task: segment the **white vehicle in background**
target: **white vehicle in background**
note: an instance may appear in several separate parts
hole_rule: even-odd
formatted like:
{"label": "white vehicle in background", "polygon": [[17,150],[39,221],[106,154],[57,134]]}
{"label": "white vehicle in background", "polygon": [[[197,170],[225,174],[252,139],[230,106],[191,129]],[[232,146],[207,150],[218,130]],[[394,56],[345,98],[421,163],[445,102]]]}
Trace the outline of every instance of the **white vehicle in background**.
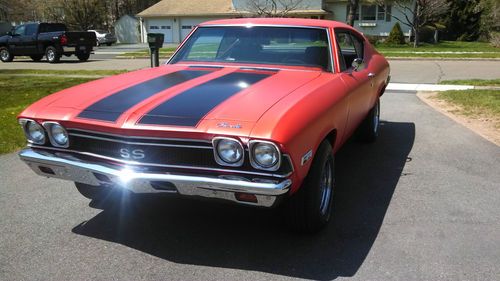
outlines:
{"label": "white vehicle in background", "polygon": [[93,32],[96,34],[97,42],[97,46],[103,45],[104,44],[108,46],[110,46],[115,43],[116,43],[117,39],[115,35],[109,32],[102,30],[88,30],[89,32]]}

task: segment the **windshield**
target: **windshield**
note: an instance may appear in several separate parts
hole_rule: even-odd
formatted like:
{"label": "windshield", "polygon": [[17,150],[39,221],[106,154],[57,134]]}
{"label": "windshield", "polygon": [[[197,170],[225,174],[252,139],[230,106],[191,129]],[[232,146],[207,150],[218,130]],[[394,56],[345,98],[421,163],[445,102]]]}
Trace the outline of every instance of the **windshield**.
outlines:
{"label": "windshield", "polygon": [[325,29],[315,28],[281,27],[254,27],[227,26],[223,27],[201,27],[197,29],[180,50],[172,59],[170,63],[187,62],[218,62],[241,63],[268,64],[320,67],[325,70],[330,69],[327,33]]}

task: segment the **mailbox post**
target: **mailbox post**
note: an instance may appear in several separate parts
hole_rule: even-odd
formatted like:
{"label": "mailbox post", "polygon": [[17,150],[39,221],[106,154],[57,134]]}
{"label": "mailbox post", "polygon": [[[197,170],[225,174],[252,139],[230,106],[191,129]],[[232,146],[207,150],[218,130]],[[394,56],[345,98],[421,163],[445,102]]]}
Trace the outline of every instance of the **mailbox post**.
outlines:
{"label": "mailbox post", "polygon": [[159,49],[163,46],[164,38],[164,34],[160,33],[148,33],[147,36],[149,46],[150,50],[151,62],[151,67],[155,67],[159,66]]}

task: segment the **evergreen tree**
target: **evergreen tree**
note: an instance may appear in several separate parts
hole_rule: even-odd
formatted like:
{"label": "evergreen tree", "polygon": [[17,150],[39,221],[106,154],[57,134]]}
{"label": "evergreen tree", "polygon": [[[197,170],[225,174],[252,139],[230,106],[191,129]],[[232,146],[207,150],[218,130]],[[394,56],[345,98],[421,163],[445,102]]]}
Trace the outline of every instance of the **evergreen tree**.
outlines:
{"label": "evergreen tree", "polygon": [[405,38],[402,30],[400,26],[399,22],[396,22],[391,31],[386,41],[386,43],[391,44],[397,44],[402,45],[400,44],[405,44]]}
{"label": "evergreen tree", "polygon": [[483,11],[480,4],[481,0],[447,0],[450,4],[449,12],[445,16],[444,21],[447,28],[444,32],[444,38],[450,40],[469,41],[473,41],[477,40],[481,32],[481,15]]}

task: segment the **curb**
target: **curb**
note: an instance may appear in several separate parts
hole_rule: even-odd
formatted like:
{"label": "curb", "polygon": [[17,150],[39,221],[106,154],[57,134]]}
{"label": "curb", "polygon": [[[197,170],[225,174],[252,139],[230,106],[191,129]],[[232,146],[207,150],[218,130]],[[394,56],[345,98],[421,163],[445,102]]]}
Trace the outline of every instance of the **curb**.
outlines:
{"label": "curb", "polygon": [[386,89],[387,90],[398,91],[438,91],[461,90],[466,90],[475,89],[476,87],[475,86],[465,85],[451,85],[429,84],[418,84],[396,83],[389,83],[389,84]]}

